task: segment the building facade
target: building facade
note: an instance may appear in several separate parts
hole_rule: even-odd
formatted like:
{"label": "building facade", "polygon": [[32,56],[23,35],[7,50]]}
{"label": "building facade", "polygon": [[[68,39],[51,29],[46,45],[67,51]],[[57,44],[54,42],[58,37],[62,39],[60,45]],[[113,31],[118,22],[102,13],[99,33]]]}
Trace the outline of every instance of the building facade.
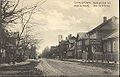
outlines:
{"label": "building facade", "polygon": [[82,54],[85,50],[86,53],[85,41],[88,39],[86,33],[77,33],[77,35],[76,39],[77,37],[76,42],[76,58],[78,59],[82,59]]}
{"label": "building facade", "polygon": [[67,53],[66,54],[67,58],[76,58],[76,37],[74,35],[73,37],[71,33],[69,36],[68,34],[68,40],[67,38],[68,42],[68,47],[67,45],[68,49],[67,47]]}
{"label": "building facade", "polygon": [[[106,61],[107,59],[108,63],[110,61],[115,61],[117,60],[113,57],[115,56],[114,53],[115,52],[117,53],[118,51],[117,46],[115,49],[113,46],[116,45],[117,45],[118,36],[117,32],[118,32],[117,28],[118,30],[118,24],[117,19],[115,16],[107,20],[107,17],[103,17],[103,23],[102,23],[95,28],[88,32],[87,35],[89,36],[88,45],[89,51],[88,49],[89,53],[90,58],[89,56],[89,58],[94,59],[98,61],[99,60],[103,60],[101,61],[105,60]],[[115,50],[117,51],[114,51],[113,52],[113,47],[114,49]],[[115,37],[112,35],[116,35]],[[109,37],[111,37],[111,41],[110,39]],[[114,45],[113,44],[114,42]]]}
{"label": "building facade", "polygon": [[68,37],[66,37],[66,40],[63,40],[59,41],[59,44],[56,50],[60,54],[58,54],[61,59],[65,58],[70,59],[82,59],[84,57],[85,59],[86,55],[82,52],[85,52],[87,54],[87,58],[88,60],[97,61],[103,61],[101,62],[105,61],[108,62],[112,61],[117,62],[118,60],[118,52],[119,52],[118,48],[119,44],[118,46],[119,39],[118,30],[118,18],[114,16],[112,18],[108,19],[106,18],[108,17],[103,17],[103,19],[102,23],[93,29],[85,33],[77,33],[77,37],[73,36],[71,35],[73,34],[68,35]]}

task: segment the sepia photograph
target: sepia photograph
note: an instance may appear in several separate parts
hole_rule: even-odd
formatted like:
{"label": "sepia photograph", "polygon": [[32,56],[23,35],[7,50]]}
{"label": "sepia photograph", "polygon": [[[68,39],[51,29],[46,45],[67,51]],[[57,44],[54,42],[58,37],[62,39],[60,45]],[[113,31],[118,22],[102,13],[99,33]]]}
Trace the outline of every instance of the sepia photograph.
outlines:
{"label": "sepia photograph", "polygon": [[0,0],[0,77],[119,77],[119,20],[119,0]]}

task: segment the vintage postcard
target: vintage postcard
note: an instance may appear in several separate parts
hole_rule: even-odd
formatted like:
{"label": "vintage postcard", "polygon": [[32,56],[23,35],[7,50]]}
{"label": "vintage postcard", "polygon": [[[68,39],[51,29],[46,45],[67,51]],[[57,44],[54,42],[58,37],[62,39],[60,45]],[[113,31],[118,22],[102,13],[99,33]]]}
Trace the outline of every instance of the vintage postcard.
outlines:
{"label": "vintage postcard", "polygon": [[118,77],[119,75],[119,0],[0,0],[0,77]]}

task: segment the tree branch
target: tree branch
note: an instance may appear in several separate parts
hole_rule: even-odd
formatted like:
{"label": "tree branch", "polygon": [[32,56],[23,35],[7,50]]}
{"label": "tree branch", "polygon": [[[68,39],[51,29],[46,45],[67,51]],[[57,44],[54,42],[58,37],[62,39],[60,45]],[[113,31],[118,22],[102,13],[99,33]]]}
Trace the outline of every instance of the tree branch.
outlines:
{"label": "tree branch", "polygon": [[24,30],[26,25],[29,21],[33,13],[33,12],[37,6],[35,6],[32,11],[30,15],[29,16],[28,20],[26,22],[23,26],[23,28],[20,34],[20,38]]}
{"label": "tree branch", "polygon": [[18,0],[12,11],[13,12],[14,12],[18,5],[20,1],[21,0]]}

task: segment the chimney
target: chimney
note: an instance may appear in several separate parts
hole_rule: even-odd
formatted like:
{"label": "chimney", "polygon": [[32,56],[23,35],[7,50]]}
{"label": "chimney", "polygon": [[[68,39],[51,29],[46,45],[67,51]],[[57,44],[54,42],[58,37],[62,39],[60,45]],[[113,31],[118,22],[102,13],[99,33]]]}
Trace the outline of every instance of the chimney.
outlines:
{"label": "chimney", "polygon": [[69,40],[72,36],[72,34],[69,34],[68,37]]}
{"label": "chimney", "polygon": [[103,22],[106,22],[107,21],[107,17],[103,17]]}
{"label": "chimney", "polygon": [[67,36],[66,39],[67,40],[68,40]]}
{"label": "chimney", "polygon": [[62,35],[58,35],[58,42],[61,42],[63,40],[63,36]]}

